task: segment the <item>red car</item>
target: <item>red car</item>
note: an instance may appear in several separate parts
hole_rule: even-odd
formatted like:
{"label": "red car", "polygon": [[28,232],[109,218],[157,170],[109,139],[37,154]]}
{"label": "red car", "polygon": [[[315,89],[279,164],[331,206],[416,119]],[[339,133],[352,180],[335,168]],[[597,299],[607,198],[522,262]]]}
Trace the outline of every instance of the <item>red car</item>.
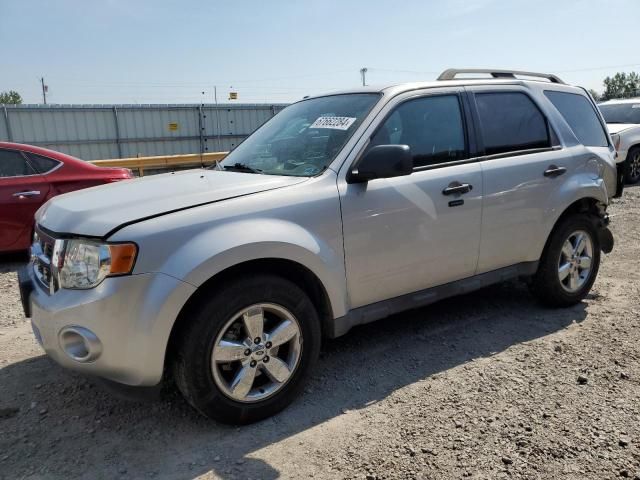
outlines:
{"label": "red car", "polygon": [[0,252],[22,251],[30,247],[33,228],[34,216],[37,209],[49,199],[57,195],[84,188],[132,178],[131,170],[123,168],[103,168],[62,153],[38,147],[16,143],[0,142]]}

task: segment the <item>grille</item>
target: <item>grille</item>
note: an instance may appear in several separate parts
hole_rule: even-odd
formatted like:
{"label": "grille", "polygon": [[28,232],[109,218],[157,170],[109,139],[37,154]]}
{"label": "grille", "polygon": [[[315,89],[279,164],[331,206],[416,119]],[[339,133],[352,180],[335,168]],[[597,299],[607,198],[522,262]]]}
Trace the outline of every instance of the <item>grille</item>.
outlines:
{"label": "grille", "polygon": [[54,293],[59,288],[53,274],[52,261],[54,254],[54,250],[56,243],[56,239],[36,227],[36,232],[38,237],[37,241],[32,246],[31,251],[32,255],[34,272],[37,279],[50,294]]}

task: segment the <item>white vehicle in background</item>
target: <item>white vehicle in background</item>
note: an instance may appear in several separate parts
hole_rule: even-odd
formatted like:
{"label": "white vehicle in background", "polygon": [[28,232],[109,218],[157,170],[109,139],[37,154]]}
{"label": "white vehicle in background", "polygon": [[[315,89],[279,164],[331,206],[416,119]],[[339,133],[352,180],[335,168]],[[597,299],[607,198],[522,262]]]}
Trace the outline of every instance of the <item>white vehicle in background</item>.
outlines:
{"label": "white vehicle in background", "polygon": [[611,100],[598,105],[605,119],[615,147],[618,153],[618,159],[622,164],[626,183],[634,184],[640,181],[640,98],[630,99]]}

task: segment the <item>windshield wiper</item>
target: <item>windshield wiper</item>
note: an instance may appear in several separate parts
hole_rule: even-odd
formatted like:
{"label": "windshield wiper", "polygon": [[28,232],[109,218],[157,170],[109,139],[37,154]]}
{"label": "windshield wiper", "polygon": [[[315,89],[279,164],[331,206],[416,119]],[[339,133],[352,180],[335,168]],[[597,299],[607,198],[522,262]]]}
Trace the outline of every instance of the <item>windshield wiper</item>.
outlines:
{"label": "windshield wiper", "polygon": [[232,170],[241,172],[254,173],[262,173],[261,169],[254,168],[242,163],[236,163],[232,165],[223,165],[224,170]]}

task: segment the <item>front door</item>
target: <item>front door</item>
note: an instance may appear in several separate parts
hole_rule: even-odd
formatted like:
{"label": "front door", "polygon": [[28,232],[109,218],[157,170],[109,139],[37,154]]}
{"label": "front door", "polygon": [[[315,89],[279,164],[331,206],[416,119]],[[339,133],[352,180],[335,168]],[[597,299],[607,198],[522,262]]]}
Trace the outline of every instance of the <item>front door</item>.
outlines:
{"label": "front door", "polygon": [[19,151],[0,149],[0,251],[21,250],[28,248],[36,210],[41,206],[47,197],[49,185],[42,175],[36,173],[26,159]]}
{"label": "front door", "polygon": [[346,272],[351,309],[472,276],[476,270],[481,226],[482,178],[479,164],[469,159],[468,139],[461,92],[454,90],[440,91],[436,94],[412,93],[395,99],[380,113],[383,119],[377,127],[372,125],[364,140],[370,140],[366,148],[384,144],[409,145],[414,159],[414,172],[409,176],[374,180],[361,184],[348,184],[341,178],[338,184],[342,207]]}

